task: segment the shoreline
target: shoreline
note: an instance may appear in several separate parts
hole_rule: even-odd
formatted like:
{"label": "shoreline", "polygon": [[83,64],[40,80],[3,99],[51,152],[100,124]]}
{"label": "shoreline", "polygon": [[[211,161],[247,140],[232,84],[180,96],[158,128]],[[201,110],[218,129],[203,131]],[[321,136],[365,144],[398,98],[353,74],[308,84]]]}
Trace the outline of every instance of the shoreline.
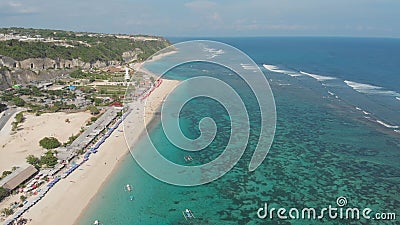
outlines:
{"label": "shoreline", "polygon": [[[105,187],[112,176],[119,170],[122,165],[122,163],[126,161],[126,160],[130,160],[134,161],[135,160],[130,152],[129,148],[128,148],[125,154],[121,159],[117,165],[113,168],[111,172],[107,177],[100,187],[93,196],[90,200],[88,204],[84,207],[79,215],[74,222],[74,224],[78,224],[78,222],[82,220],[83,217],[87,211],[90,207],[90,204],[94,201],[97,196]],[[162,105],[158,105],[158,109],[154,111],[151,119],[145,121],[145,127],[146,129],[143,129],[138,136],[137,139],[134,144],[137,144],[143,136],[147,134],[146,130],[150,130],[155,127],[160,120],[160,118],[154,113],[158,112]],[[167,95],[171,92],[168,92],[168,94],[163,97],[163,102]],[[175,83],[175,80],[169,80],[166,82],[174,81]],[[174,87],[178,84],[179,83],[177,83]]]}
{"label": "shoreline", "polygon": [[96,191],[92,197],[90,199],[88,204],[84,207],[76,218],[73,224],[78,224],[79,221],[82,220],[82,219],[84,215],[90,207],[89,207],[99,193],[103,190],[107,183],[110,179],[120,168],[125,160],[130,160],[132,159],[128,156],[131,155],[129,150],[128,148],[125,154],[124,154],[119,162],[119,163],[112,168],[112,170],[107,176],[100,186]]}
{"label": "shoreline", "polygon": [[[107,184],[107,183],[114,174],[119,170],[122,165],[122,163],[126,161],[127,160],[135,160],[130,152],[129,148],[128,148],[125,154],[119,162],[112,170],[96,192],[92,197],[89,202],[81,211],[79,215],[74,222],[74,224],[78,224],[78,222],[82,220],[83,217],[87,211],[90,207],[89,207],[91,202],[92,203],[97,196],[104,188]],[[145,122],[144,126],[140,133],[138,133],[137,139],[133,141],[133,145],[136,145],[140,140],[143,136],[147,134],[147,130],[151,130],[160,120],[160,118],[155,114],[161,109],[162,103],[168,95],[173,89],[169,90],[171,91],[167,91],[166,95],[162,95],[161,99],[163,100],[156,102],[159,103],[155,110],[150,114],[152,114],[150,119],[147,119],[143,118],[143,122]],[[172,80],[164,80],[164,82],[170,83],[174,82],[173,87],[174,88],[178,85],[180,81]],[[145,117],[144,112],[139,113],[141,114]],[[150,99],[154,98],[154,94],[153,97],[149,97],[149,100]],[[123,122],[121,125],[123,126]]]}
{"label": "shoreline", "polygon": [[[28,224],[76,224],[88,209],[91,203],[104,187],[110,178],[120,167],[125,160],[131,160],[127,158],[129,151],[127,140],[125,140],[125,135],[130,129],[126,130],[126,128],[132,127],[132,132],[136,133],[132,138],[132,143],[137,143],[145,132],[144,127],[152,123],[155,114],[161,105],[166,96],[178,85],[179,81],[173,80],[164,80],[160,87],[156,88],[146,101],[150,106],[146,111],[150,110],[151,120],[144,119],[144,102],[139,102],[135,103],[135,109],[100,148],[98,153],[92,156],[90,160],[84,165],[82,169],[77,170],[65,179],[63,179],[49,191],[45,198],[40,201],[28,211],[23,216],[33,220]],[[128,126],[131,122],[135,126]],[[67,199],[65,196],[66,192],[68,195]]]}

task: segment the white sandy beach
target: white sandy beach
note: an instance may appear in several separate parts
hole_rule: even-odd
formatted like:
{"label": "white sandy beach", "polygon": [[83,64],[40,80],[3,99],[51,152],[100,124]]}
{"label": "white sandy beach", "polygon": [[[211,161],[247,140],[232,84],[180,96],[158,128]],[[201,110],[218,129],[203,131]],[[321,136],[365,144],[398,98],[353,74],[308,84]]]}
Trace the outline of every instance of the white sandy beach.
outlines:
{"label": "white sandy beach", "polygon": [[[118,131],[124,128],[124,132],[133,132],[133,136],[130,134],[130,141],[136,142],[143,131],[144,125],[143,111],[144,103],[136,103],[134,110],[126,120],[106,141],[99,149],[98,153],[91,156],[90,160],[77,170],[65,179],[63,179],[50,190],[45,197],[22,216],[33,220],[28,224],[37,225],[51,225],[55,224],[62,225],[66,225],[75,224],[81,214],[102,186],[112,174],[129,151],[123,133]],[[150,115],[154,115],[155,110],[157,110],[166,96],[175,88],[179,81],[164,80],[160,87],[156,88],[147,100],[151,107],[146,107],[146,112],[150,112]]]}
{"label": "white sandy beach", "polygon": [[[19,125],[18,131],[14,133],[11,130],[11,123],[15,120],[13,115],[0,132],[0,172],[7,170],[11,170],[12,166],[19,166],[26,163],[26,157],[29,155],[39,156],[46,151],[39,145],[39,141],[46,136],[56,137],[61,142],[66,142],[71,135],[75,135],[79,132],[81,127],[85,125],[86,121],[90,119],[91,116],[89,112],[69,113],[61,113],[45,114],[39,116],[31,115],[33,114],[24,113],[25,121]],[[69,123],[64,121],[69,118]]]}

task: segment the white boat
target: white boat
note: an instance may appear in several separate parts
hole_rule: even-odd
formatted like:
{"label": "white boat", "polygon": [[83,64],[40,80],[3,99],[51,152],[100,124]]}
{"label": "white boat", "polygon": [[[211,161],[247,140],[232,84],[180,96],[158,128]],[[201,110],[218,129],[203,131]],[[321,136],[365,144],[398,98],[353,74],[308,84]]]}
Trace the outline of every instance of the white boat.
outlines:
{"label": "white boat", "polygon": [[99,220],[95,220],[93,224],[96,225],[100,225],[100,224]]}
{"label": "white boat", "polygon": [[187,162],[191,162],[193,159],[190,155],[185,155],[187,156],[184,156],[185,161]]}
{"label": "white boat", "polygon": [[194,214],[193,213],[190,209],[184,209],[186,210],[182,211],[182,213],[184,217],[187,221],[195,218]]}
{"label": "white boat", "polygon": [[130,184],[127,184],[126,186],[126,190],[130,192],[131,190],[132,192],[132,188]]}

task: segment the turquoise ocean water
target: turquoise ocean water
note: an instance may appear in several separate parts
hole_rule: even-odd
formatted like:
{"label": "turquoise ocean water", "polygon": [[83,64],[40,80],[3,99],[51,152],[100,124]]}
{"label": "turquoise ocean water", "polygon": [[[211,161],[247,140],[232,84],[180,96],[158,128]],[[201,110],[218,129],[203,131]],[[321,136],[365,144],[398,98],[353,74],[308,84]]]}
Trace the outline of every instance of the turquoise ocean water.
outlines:
{"label": "turquoise ocean water", "polygon": [[[222,79],[235,87],[245,101],[250,116],[251,128],[250,142],[243,157],[235,167],[223,177],[211,183],[195,187],[180,187],[160,182],[149,175],[128,155],[108,183],[104,186],[83,215],[78,225],[91,224],[97,219],[104,224],[187,224],[180,211],[190,207],[197,218],[192,224],[398,224],[400,216],[400,133],[395,131],[400,130],[400,87],[400,39],[314,38],[225,38],[216,40],[230,44],[248,54],[262,70],[269,81],[275,97],[277,113],[277,124],[275,138],[269,153],[262,165],[253,172],[247,170],[256,142],[259,130],[258,109],[253,96],[232,72],[222,67],[205,63],[191,63],[182,65],[168,72],[163,78],[183,80],[195,76],[212,76]],[[224,108],[215,101],[205,98],[198,98],[188,103],[180,115],[180,120],[185,136],[195,138],[199,135],[198,122],[207,115],[217,122],[218,132],[216,138],[205,151],[191,153],[194,166],[215,159],[227,143],[230,133],[229,119]],[[256,211],[266,203],[271,207],[298,208],[313,207],[317,209],[337,205],[336,201],[339,196],[347,197],[347,207],[371,208],[374,212],[395,212],[398,220],[392,221],[330,219],[326,218],[313,220],[301,219],[259,219]],[[164,157],[179,164],[185,164],[183,157],[187,154],[169,143],[163,132],[159,121],[153,121],[150,136]],[[134,187],[132,192],[126,192],[124,186],[129,183]],[[145,151],[147,146],[139,143],[136,150]],[[186,93],[182,92],[174,98],[184,98]],[[187,39],[170,39],[177,42]]]}

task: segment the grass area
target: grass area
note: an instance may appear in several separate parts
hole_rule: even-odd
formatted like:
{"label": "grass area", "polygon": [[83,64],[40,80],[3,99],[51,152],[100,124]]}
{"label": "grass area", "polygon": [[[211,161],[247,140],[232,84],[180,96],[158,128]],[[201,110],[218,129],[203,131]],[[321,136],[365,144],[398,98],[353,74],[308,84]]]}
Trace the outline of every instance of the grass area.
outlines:
{"label": "grass area", "polygon": [[99,94],[102,95],[125,95],[127,88],[126,86],[122,86],[108,85],[100,85],[102,86],[97,86],[95,87]]}

